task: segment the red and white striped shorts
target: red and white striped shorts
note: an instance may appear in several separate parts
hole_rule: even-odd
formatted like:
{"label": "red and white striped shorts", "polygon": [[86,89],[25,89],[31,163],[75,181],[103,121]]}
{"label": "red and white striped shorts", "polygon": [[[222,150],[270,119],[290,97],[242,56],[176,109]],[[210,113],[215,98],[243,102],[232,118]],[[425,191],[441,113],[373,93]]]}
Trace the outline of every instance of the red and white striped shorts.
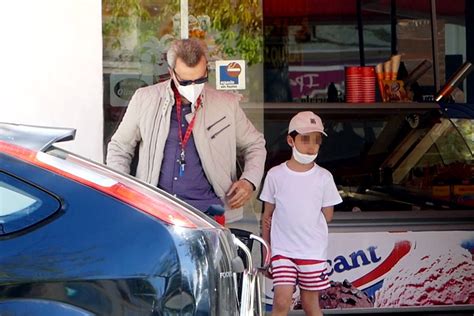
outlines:
{"label": "red and white striped shorts", "polygon": [[329,279],[326,273],[326,262],[319,260],[295,259],[286,257],[279,255],[277,255],[271,258],[271,272],[273,279],[273,286],[286,285],[298,285],[302,290],[315,291],[323,290],[329,287]]}

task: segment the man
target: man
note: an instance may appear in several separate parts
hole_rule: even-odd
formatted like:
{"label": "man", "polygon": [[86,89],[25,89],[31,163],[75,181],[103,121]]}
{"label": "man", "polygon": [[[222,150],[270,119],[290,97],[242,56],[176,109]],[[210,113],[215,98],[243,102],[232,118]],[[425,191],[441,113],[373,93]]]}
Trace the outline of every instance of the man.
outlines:
{"label": "man", "polygon": [[[226,206],[225,221],[230,222],[238,220],[243,216],[242,207],[251,197],[252,193],[259,185],[263,175],[266,152],[264,139],[247,118],[239,105],[239,97],[233,94],[215,90],[203,84],[208,80],[207,61],[204,48],[198,40],[186,39],[173,42],[167,54],[167,58],[171,79],[155,85],[138,89],[132,98],[122,121],[108,146],[107,164],[118,171],[129,173],[135,147],[139,145],[139,157],[136,176],[142,180],[158,187],[176,196],[202,211],[206,211],[210,205],[217,204]],[[239,180],[236,175],[236,164],[237,154],[242,155],[246,164]],[[223,223],[222,217],[218,222]]]}

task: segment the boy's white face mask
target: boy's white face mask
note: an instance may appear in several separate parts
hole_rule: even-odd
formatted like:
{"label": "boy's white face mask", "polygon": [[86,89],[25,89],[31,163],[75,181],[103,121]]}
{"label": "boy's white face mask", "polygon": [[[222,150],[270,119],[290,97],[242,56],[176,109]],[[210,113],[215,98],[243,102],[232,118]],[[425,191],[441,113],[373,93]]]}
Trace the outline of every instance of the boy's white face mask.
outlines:
{"label": "boy's white face mask", "polygon": [[292,154],[295,160],[300,163],[303,164],[308,164],[314,162],[318,154],[318,153],[311,155],[301,153],[297,150],[295,145],[293,145],[292,148]]}
{"label": "boy's white face mask", "polygon": [[204,87],[204,83],[200,84],[193,84],[185,86],[181,86],[178,82],[175,82],[179,93],[194,105],[196,101],[202,92]]}

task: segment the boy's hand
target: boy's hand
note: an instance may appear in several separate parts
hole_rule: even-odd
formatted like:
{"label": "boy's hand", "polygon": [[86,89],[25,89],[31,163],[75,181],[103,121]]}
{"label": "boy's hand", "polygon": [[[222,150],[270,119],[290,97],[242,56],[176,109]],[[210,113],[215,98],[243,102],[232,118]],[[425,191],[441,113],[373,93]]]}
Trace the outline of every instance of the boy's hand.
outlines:
{"label": "boy's hand", "polygon": [[[264,269],[263,274],[268,278],[272,279],[271,268],[271,260],[270,263],[267,267],[263,267]],[[266,258],[267,254],[267,252],[265,248],[263,248],[262,251],[263,261],[265,261],[264,259]],[[271,257],[271,250],[269,247],[268,251],[268,255],[270,259]]]}
{"label": "boy's hand", "polygon": [[271,271],[271,267],[269,266],[268,268],[263,271],[263,275],[268,278],[270,279],[274,279],[273,278]]}
{"label": "boy's hand", "polygon": [[252,196],[253,188],[252,184],[248,180],[242,179],[233,183],[230,189],[227,194],[228,197],[230,197],[228,203],[231,209],[239,208],[243,206]]}

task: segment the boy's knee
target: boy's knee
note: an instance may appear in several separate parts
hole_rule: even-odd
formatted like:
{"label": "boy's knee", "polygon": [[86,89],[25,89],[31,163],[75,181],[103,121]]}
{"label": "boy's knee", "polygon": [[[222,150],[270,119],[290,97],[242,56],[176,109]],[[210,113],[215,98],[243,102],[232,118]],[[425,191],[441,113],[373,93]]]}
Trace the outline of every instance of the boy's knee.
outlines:
{"label": "boy's knee", "polygon": [[302,307],[305,312],[308,311],[315,312],[320,310],[319,303],[318,299],[319,299],[318,293],[316,292],[310,292],[306,291],[301,297],[301,301]]}
{"label": "boy's knee", "polygon": [[301,300],[302,308],[305,312],[308,311],[314,311],[318,309],[316,303],[314,301],[306,299],[306,300]]}
{"label": "boy's knee", "polygon": [[273,309],[279,311],[289,311],[291,306],[292,301],[292,297],[290,296],[289,298],[285,297],[280,297],[276,299],[274,299],[273,304]]}

